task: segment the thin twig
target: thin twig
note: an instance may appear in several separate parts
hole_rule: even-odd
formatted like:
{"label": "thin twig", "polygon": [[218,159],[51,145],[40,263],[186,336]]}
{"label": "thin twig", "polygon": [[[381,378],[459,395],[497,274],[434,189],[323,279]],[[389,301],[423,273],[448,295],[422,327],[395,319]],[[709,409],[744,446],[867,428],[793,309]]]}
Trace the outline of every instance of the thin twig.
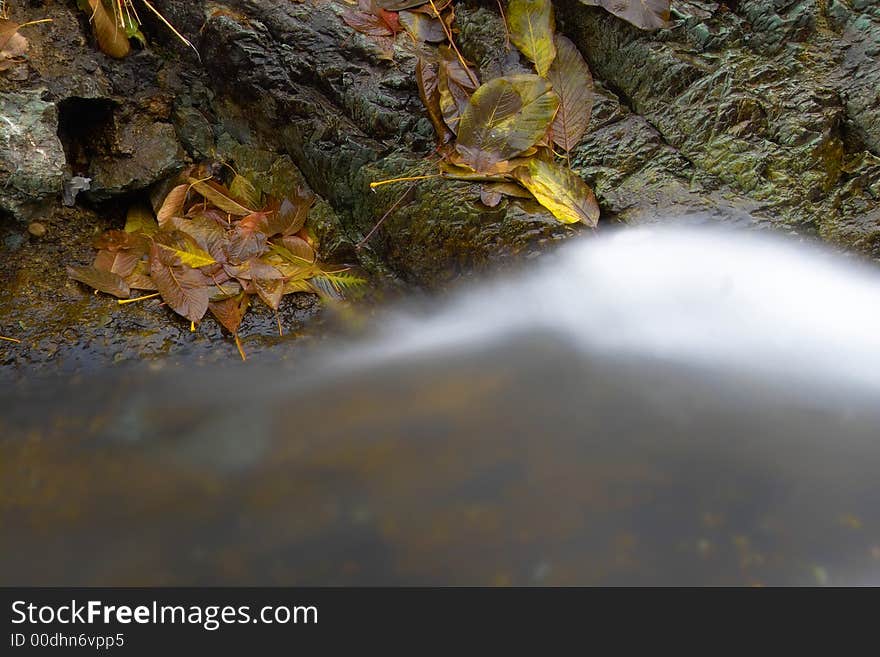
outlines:
{"label": "thin twig", "polygon": [[363,248],[381,226],[387,219],[403,201],[406,197],[415,187],[418,181],[411,184],[395,202],[384,214],[364,238],[355,246],[355,250],[358,251]]}
{"label": "thin twig", "polygon": [[448,27],[445,23],[433,0],[429,0],[432,8],[441,25],[446,37],[457,56],[466,73],[475,87],[479,87],[479,81],[467,65],[455,42],[452,34]]}

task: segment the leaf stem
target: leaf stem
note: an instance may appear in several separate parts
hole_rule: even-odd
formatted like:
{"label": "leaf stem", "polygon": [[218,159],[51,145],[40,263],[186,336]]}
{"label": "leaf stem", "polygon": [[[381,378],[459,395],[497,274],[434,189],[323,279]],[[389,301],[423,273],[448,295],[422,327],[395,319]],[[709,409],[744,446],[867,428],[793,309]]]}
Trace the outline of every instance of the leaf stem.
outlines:
{"label": "leaf stem", "polygon": [[160,296],[159,292],[131,299],[123,300],[118,300],[118,305],[123,305],[127,304],[155,298]]}
{"label": "leaf stem", "polygon": [[369,187],[372,189],[388,184],[411,181],[417,181],[439,177],[442,177],[442,174],[431,174],[429,175],[403,177],[371,182]]}
{"label": "leaf stem", "polygon": [[[407,197],[410,191],[415,188],[416,184],[417,183],[413,182],[384,214],[369,232],[355,247],[355,251],[359,251],[372,237],[375,233],[406,197]],[[420,179],[418,176],[415,181]]]}
{"label": "leaf stem", "polygon": [[0,340],[7,341],[18,344],[22,343],[21,342],[21,340],[4,336],[0,335]]}

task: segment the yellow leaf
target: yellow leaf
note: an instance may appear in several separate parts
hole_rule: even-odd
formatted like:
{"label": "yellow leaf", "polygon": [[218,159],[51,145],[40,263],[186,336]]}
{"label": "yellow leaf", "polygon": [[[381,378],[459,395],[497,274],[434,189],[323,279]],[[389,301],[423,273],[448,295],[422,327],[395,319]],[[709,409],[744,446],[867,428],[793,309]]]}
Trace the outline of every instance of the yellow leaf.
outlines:
{"label": "yellow leaf", "polygon": [[525,166],[514,171],[515,178],[534,196],[537,201],[551,212],[561,222],[570,224],[581,222],[592,228],[596,227],[600,213],[599,207],[593,191],[576,173],[555,163],[534,158]]}
{"label": "yellow leaf", "polygon": [[535,65],[538,74],[544,76],[547,72],[556,55],[556,48],[554,42],[555,24],[551,0],[510,0],[507,13],[507,19],[511,40]]}
{"label": "yellow leaf", "polygon": [[244,206],[232,198],[228,189],[212,181],[207,181],[190,178],[189,181],[192,188],[207,199],[208,201],[219,209],[235,216],[246,216],[254,213],[255,209],[250,209]]}
{"label": "yellow leaf", "polygon": [[124,231],[128,233],[141,232],[146,235],[151,235],[157,231],[159,227],[155,219],[151,210],[143,204],[134,204],[128,210],[125,227]]}
{"label": "yellow leaf", "polygon": [[181,263],[195,269],[201,267],[215,264],[216,260],[209,254],[200,248],[192,244],[182,242],[183,249],[163,244],[157,244],[158,247],[165,250],[180,259]]}

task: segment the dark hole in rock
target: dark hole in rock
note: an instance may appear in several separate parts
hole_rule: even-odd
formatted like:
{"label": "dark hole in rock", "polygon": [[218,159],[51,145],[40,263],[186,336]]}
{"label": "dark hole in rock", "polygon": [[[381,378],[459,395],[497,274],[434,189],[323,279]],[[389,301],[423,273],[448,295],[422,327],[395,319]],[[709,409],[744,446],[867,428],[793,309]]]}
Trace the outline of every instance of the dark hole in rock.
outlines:
{"label": "dark hole in rock", "polygon": [[117,106],[111,101],[100,99],[74,98],[63,99],[59,104],[58,136],[63,146],[67,162],[71,169],[73,175],[87,175],[91,161],[95,156],[110,154],[114,151],[115,131],[114,112]]}

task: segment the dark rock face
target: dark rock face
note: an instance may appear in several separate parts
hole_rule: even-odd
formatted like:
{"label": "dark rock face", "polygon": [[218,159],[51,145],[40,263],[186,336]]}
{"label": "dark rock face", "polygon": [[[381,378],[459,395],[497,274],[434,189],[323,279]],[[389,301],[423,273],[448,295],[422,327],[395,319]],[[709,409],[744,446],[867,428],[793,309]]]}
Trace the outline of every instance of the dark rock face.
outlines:
{"label": "dark rock face", "polygon": [[642,33],[599,11],[586,9],[575,0],[558,2],[562,26],[581,46],[596,74],[659,132],[660,139],[673,148],[699,173],[708,174],[736,194],[754,201],[753,211],[775,224],[819,232],[824,238],[879,256],[877,212],[880,187],[878,149],[880,142],[880,61],[880,12],[866,3],[816,2],[740,2],[735,12],[718,3],[692,2],[679,4],[674,28],[651,34]]}

